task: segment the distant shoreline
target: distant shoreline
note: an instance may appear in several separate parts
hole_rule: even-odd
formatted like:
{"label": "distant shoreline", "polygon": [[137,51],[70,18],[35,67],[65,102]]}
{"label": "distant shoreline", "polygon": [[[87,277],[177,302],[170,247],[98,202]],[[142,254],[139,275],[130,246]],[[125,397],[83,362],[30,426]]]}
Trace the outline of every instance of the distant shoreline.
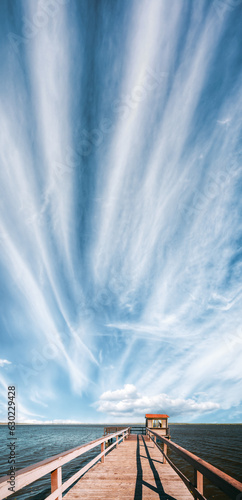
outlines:
{"label": "distant shoreline", "polygon": [[[63,426],[63,425],[70,426],[106,426],[104,427],[113,426],[119,426],[117,427],[124,426],[145,426],[144,423],[64,423],[66,422],[60,423],[48,423],[43,422],[37,423],[38,422],[32,423],[17,423],[16,421],[16,426],[31,426],[29,425],[36,426],[44,425]],[[176,423],[171,422],[168,426],[191,425],[242,425],[242,422],[232,423],[202,423],[204,422],[198,423]],[[0,426],[6,426],[9,424],[6,422],[0,422]]]}

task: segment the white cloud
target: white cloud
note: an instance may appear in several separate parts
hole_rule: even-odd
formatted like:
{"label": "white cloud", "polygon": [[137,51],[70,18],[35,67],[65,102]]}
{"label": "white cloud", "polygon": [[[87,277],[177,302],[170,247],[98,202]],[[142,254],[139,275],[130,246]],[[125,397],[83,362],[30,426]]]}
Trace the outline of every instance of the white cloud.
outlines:
{"label": "white cloud", "polygon": [[136,387],[132,384],[126,384],[123,389],[112,391],[107,391],[105,392],[100,396],[100,400],[109,401],[120,401],[120,400],[129,398],[130,399],[136,398],[137,394],[137,392]]}
{"label": "white cloud", "polygon": [[102,394],[99,400],[95,405],[98,411],[114,416],[143,416],[147,413],[166,413],[171,417],[186,414],[200,414],[219,409],[220,405],[217,403],[209,401],[199,401],[190,398],[188,399],[178,398],[172,399],[169,395],[162,393],[152,396],[139,393],[134,385],[130,384],[126,384],[121,390],[108,391]]}
{"label": "white cloud", "polygon": [[232,120],[229,118],[222,120],[217,120],[217,123],[219,123],[223,125],[224,124],[226,124],[230,122]]}
{"label": "white cloud", "polygon": [[76,420],[67,419],[65,420],[58,419],[52,420],[30,419],[20,418],[18,422],[18,423],[31,424],[41,424],[39,425],[47,424],[45,425],[53,424],[57,424],[55,425],[62,424],[71,425],[76,424],[80,424],[84,423]]}
{"label": "white cloud", "polygon": [[11,362],[5,359],[0,359],[0,367],[5,367],[3,366],[11,364]]}

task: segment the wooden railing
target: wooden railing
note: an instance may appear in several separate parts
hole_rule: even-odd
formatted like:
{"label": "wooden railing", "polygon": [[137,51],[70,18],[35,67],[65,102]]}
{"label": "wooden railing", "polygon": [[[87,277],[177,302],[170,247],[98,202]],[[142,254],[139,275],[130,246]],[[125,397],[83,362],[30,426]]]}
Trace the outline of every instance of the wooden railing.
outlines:
{"label": "wooden railing", "polygon": [[[144,425],[134,425],[130,427],[130,433],[133,434],[146,434],[146,426]],[[107,426],[109,427],[104,427],[104,435],[119,431],[124,429],[126,427],[122,426]]]}
{"label": "wooden railing", "polygon": [[[130,431],[129,427],[119,431],[83,445],[67,451],[61,454],[52,457],[20,470],[16,474],[16,482],[15,493],[49,473],[51,473],[51,494],[44,500],[62,500],[62,493],[76,481],[99,460],[103,463],[105,459],[105,454],[110,452],[112,448],[116,446],[128,436]],[[101,445],[101,453],[99,454],[70,478],[62,484],[62,466],[76,458],[93,449]],[[5,476],[0,479],[0,500],[2,500],[13,494],[9,489],[9,476]],[[107,439],[116,438],[116,441],[105,450],[105,443]]]}
{"label": "wooden railing", "polygon": [[130,433],[133,434],[144,434],[145,436],[146,432],[146,427],[144,426],[132,426],[131,429]]}
{"label": "wooden railing", "polygon": [[[237,500],[242,499],[242,483],[234,479],[233,478],[207,462],[168,439],[163,437],[157,432],[155,432],[148,428],[145,429],[147,434],[157,445],[157,439],[163,442],[163,450],[158,446],[164,457],[164,463],[168,462],[181,478],[197,500],[207,500],[203,495],[203,478],[204,476],[214,485],[226,494],[233,500]],[[167,449],[168,447],[177,453],[182,458],[186,460],[194,468],[194,482],[192,483],[174,464],[167,455]]]}
{"label": "wooden railing", "polygon": [[126,426],[107,426],[109,427],[104,427],[104,435],[120,431],[126,428],[124,427]]}

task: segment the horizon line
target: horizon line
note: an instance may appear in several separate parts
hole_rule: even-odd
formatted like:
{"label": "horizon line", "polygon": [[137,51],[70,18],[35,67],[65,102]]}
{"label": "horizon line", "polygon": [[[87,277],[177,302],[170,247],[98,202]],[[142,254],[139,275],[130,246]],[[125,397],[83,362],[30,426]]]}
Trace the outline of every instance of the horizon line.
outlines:
{"label": "horizon line", "polygon": [[[111,425],[115,426],[130,425],[128,426],[141,425],[145,427],[144,423],[139,422],[129,423],[131,422],[114,423],[116,422],[102,423],[79,422],[15,422],[16,427],[17,426],[22,425],[56,425],[54,426],[61,425],[82,425],[103,426],[107,426]],[[168,424],[171,425],[242,425],[242,422],[172,422]],[[9,422],[0,422],[0,426],[4,425],[8,426]]]}

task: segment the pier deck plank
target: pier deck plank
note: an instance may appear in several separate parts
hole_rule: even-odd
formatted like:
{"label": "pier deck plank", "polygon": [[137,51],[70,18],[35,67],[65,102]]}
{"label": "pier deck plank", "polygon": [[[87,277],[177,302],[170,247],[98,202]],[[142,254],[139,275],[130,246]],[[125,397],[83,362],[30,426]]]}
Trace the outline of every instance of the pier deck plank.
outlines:
{"label": "pier deck plank", "polygon": [[154,443],[145,436],[137,436],[131,435],[125,442],[120,444],[105,457],[105,463],[98,463],[81,478],[64,497],[65,500],[102,500],[106,499],[113,500],[191,500],[193,497],[182,481],[169,464],[163,464],[162,455]]}

